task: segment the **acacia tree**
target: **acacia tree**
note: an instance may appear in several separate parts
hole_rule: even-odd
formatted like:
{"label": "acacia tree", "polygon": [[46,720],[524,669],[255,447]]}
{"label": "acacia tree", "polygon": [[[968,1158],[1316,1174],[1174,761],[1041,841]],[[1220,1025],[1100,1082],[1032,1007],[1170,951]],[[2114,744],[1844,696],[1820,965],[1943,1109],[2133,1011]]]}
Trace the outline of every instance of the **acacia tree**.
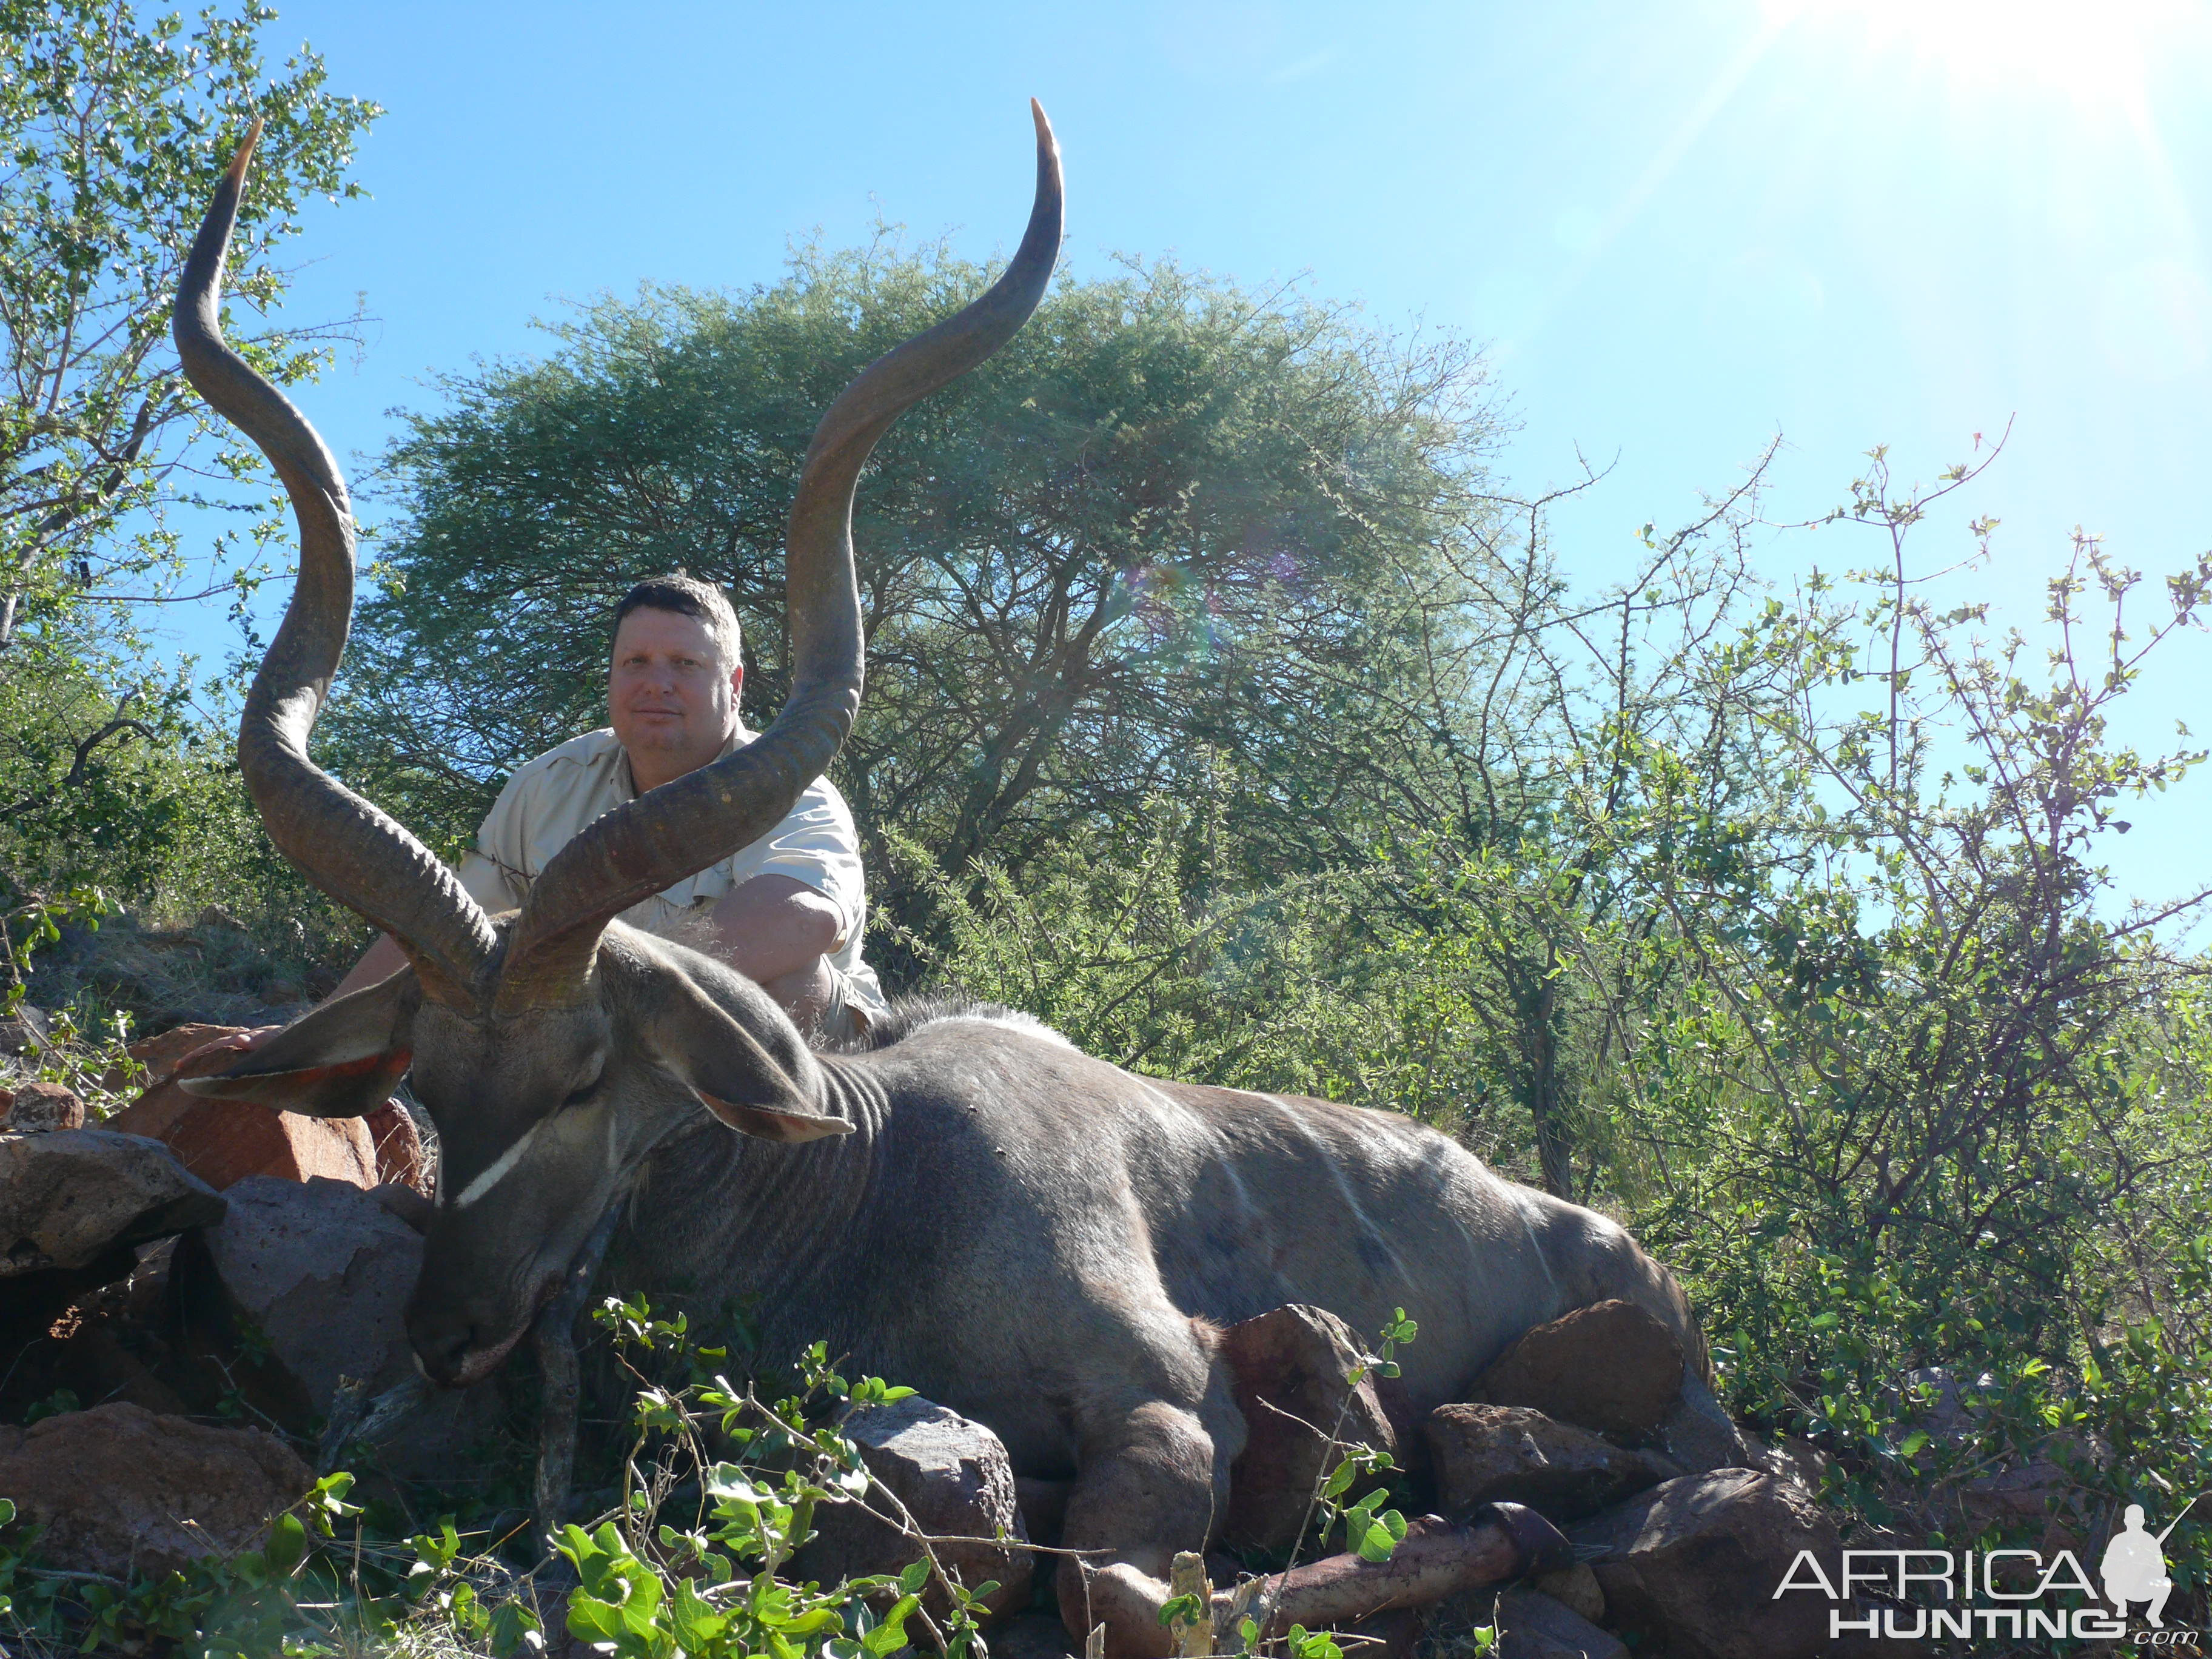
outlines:
{"label": "acacia tree", "polygon": [[[1241,290],[1162,264],[1099,282],[1063,280],[1008,349],[908,416],[884,443],[861,489],[855,533],[869,648],[867,698],[839,774],[868,833],[903,832],[956,874],[988,853],[1017,869],[1082,823],[1135,823],[1148,797],[1193,789],[1232,759],[1253,785],[1248,814],[1310,830],[1346,791],[1338,757],[1356,752],[1411,649],[1404,579],[1476,506],[1486,420],[1479,360],[1455,343],[1394,343],[1340,311]],[[553,327],[550,356],[447,380],[446,408],[415,417],[390,460],[404,518],[385,555],[386,590],[364,609],[351,685],[333,736],[355,775],[413,797],[450,834],[466,835],[507,769],[557,739],[600,722],[607,607],[636,575],[680,565],[732,589],[748,630],[748,708],[772,713],[784,693],[781,537],[785,507],[817,414],[861,364],[981,287],[986,273],[936,251],[912,256],[881,246],[860,254],[799,256],[785,281],[732,296],[654,288],[633,304],[604,300]]]}
{"label": "acacia tree", "polygon": [[[167,345],[167,314],[185,248],[228,155],[257,116],[265,129],[232,247],[231,297],[265,313],[283,298],[287,273],[273,258],[307,197],[357,194],[343,172],[375,106],[328,92],[322,61],[304,48],[266,73],[257,38],[276,14],[256,2],[147,19],[126,0],[0,0],[7,68],[0,78],[0,848],[14,888],[101,872],[119,848],[138,875],[153,844],[179,828],[179,791],[154,754],[117,751],[172,748],[185,736],[185,685],[148,679],[135,660],[134,605],[179,597],[187,561],[164,510],[213,486],[218,501],[260,519],[266,492],[252,486],[260,463],[226,423],[210,419],[185,383]],[[280,384],[311,376],[326,358],[329,329],[238,327],[232,337]],[[250,530],[212,588],[249,588],[258,571]]]}

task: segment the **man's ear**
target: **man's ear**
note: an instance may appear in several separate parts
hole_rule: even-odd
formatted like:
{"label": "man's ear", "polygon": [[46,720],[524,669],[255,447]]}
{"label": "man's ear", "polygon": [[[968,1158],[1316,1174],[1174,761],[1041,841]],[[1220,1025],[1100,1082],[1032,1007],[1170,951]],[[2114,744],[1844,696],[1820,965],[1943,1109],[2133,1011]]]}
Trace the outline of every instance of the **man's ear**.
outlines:
{"label": "man's ear", "polygon": [[854,1126],[844,1119],[818,1113],[815,1102],[757,1036],[680,972],[659,976],[653,992],[661,1006],[648,1026],[661,1063],[688,1085],[708,1111],[731,1128],[764,1139],[792,1145],[851,1133]]}
{"label": "man's ear", "polygon": [[362,1116],[384,1103],[411,1061],[409,1032],[420,992],[413,970],[404,969],[381,982],[336,1000],[307,1014],[224,1071],[177,1079],[185,1091],[202,1097],[246,1102],[312,1117]]}

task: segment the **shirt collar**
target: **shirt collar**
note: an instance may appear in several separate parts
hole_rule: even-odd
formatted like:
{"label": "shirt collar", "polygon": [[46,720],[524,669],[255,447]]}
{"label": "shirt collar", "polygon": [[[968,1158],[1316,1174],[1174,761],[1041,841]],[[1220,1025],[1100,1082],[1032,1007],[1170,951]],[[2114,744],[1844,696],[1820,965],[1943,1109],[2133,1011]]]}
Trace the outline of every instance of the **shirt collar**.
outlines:
{"label": "shirt collar", "polygon": [[[622,801],[635,800],[638,795],[628,752],[617,739],[617,763],[613,777],[616,787]],[[756,736],[740,721],[713,761],[705,764],[714,764],[753,741]]]}

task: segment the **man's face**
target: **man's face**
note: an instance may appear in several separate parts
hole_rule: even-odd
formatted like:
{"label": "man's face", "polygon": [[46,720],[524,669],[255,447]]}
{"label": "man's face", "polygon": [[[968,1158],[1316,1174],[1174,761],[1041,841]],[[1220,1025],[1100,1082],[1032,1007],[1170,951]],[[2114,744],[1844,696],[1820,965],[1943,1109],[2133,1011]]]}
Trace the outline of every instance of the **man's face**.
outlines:
{"label": "man's face", "polygon": [[609,693],[611,723],[618,739],[635,763],[642,757],[651,763],[645,769],[664,777],[679,775],[714,758],[733,731],[743,668],[726,662],[711,631],[700,619],[672,611],[641,606],[621,620],[615,639]]}

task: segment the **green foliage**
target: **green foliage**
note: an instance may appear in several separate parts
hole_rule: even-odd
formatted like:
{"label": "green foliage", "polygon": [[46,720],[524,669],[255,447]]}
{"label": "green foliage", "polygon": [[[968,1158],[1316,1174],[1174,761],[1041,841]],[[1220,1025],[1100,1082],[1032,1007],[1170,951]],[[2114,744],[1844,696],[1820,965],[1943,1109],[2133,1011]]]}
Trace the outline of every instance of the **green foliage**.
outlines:
{"label": "green foliage", "polygon": [[[168,310],[185,248],[231,152],[257,116],[265,130],[231,248],[228,295],[265,313],[283,298],[288,277],[270,256],[298,228],[294,216],[307,197],[359,194],[343,173],[375,106],[328,93],[321,60],[302,50],[276,75],[264,70],[257,33],[276,13],[255,1],[205,9],[194,22],[84,0],[9,0],[0,9],[10,70],[0,82],[0,141],[9,163],[0,191],[0,307],[9,368],[0,429],[0,647],[20,650],[19,629],[69,629],[122,584],[173,567],[178,550],[158,519],[126,526],[125,519],[158,510],[186,452],[198,443],[204,473],[239,478],[258,466],[242,441],[210,421],[166,351]],[[327,356],[315,331],[242,337],[240,345],[280,385],[309,376]]]}
{"label": "green foliage", "polygon": [[[609,1298],[594,1316],[614,1337],[638,1384],[631,1419],[635,1431],[618,1515],[592,1530],[569,1523],[552,1542],[581,1579],[568,1600],[568,1629],[622,1659],[736,1659],[752,1654],[884,1659],[916,1638],[909,1622],[929,1627],[931,1641],[956,1659],[975,1646],[981,1603],[998,1585],[964,1586],[939,1564],[928,1540],[890,1491],[873,1481],[853,1443],[827,1419],[838,1407],[893,1402],[914,1392],[868,1376],[851,1384],[831,1369],[824,1346],[817,1343],[801,1360],[796,1393],[769,1403],[718,1371],[726,1352],[694,1343],[685,1316],[659,1319],[642,1299]],[[859,1503],[914,1540],[920,1556],[897,1574],[860,1577],[830,1587],[791,1583],[778,1574],[814,1533],[813,1515],[823,1503]],[[940,1627],[923,1609],[923,1591],[934,1582],[950,1608]],[[653,1379],[675,1366],[690,1379],[678,1388]]]}
{"label": "green foliage", "polygon": [[[257,454],[191,393],[167,345],[168,312],[185,247],[223,167],[253,116],[266,125],[231,247],[228,297],[266,313],[283,298],[289,276],[276,258],[308,198],[357,195],[343,173],[376,106],[329,92],[321,60],[302,48],[277,68],[263,63],[258,35],[276,14],[255,0],[208,7],[194,20],[86,0],[4,0],[0,11],[9,67],[0,83],[0,330],[7,368],[0,380],[0,908],[16,908],[97,885],[113,901],[140,902],[168,888],[197,886],[195,865],[223,862],[225,878],[258,873],[221,720],[201,716],[187,673],[147,671],[137,605],[230,592],[242,603],[263,573],[264,544],[278,530]],[[254,330],[233,319],[233,340],[279,385],[307,379],[329,360],[331,329]],[[230,512],[243,527],[223,533],[197,587],[171,514],[187,502]]]}

